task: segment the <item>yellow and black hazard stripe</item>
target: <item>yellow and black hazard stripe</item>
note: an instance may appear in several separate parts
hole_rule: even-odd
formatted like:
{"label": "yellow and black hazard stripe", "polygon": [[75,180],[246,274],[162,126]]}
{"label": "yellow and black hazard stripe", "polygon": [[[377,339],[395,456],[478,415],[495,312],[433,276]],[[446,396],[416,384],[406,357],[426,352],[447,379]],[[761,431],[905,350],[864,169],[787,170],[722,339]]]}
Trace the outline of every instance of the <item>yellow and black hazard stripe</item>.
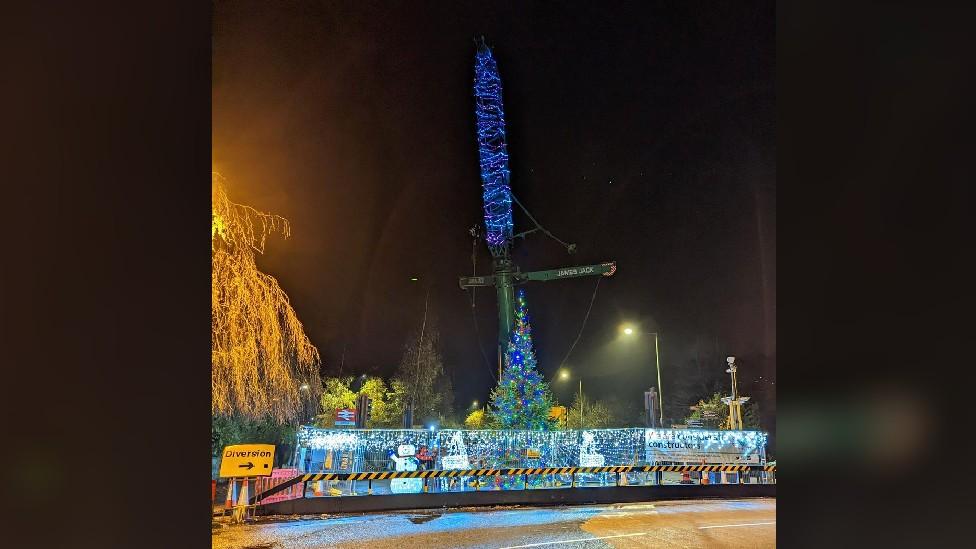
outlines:
{"label": "yellow and black hazard stripe", "polygon": [[378,480],[408,478],[440,478],[498,476],[598,473],[661,472],[688,472],[692,471],[711,472],[742,472],[750,470],[761,470],[767,472],[776,472],[776,465],[720,465],[659,465],[625,466],[520,468],[498,469],[436,470],[421,471],[329,473],[309,473],[297,476],[261,494],[251,498],[252,502],[285,489],[299,482],[310,482],[340,480]]}
{"label": "yellow and black hazard stripe", "polygon": [[309,481],[332,480],[336,478],[337,474],[333,473],[321,473],[317,474],[306,474],[302,476],[301,481],[305,482]]}
{"label": "yellow and black hazard stripe", "polygon": [[692,471],[709,472],[744,472],[753,469],[759,468],[759,466],[749,465],[655,465],[641,467],[640,470],[644,472],[688,472]]}
{"label": "yellow and black hazard stripe", "polygon": [[688,472],[692,471],[711,472],[744,472],[750,470],[759,469],[769,472],[775,472],[776,466],[742,465],[646,465],[642,466],[561,467],[492,469],[434,470],[419,471],[331,473],[306,474],[300,477],[300,481],[309,482],[324,480],[379,480],[409,478],[437,478],[530,475],[609,473],[648,472]]}

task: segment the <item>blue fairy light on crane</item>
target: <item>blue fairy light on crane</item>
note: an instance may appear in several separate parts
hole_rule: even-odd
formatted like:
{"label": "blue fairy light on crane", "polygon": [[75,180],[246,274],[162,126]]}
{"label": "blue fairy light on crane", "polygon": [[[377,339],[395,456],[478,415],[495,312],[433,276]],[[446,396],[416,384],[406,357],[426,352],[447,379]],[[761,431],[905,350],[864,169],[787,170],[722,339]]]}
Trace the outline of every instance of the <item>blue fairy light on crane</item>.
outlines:
{"label": "blue fairy light on crane", "polygon": [[490,49],[482,41],[476,55],[474,93],[476,100],[476,115],[481,177],[483,186],[483,197],[485,214],[486,240],[493,255],[503,255],[507,250],[513,236],[512,206],[503,103],[502,98],[502,85],[495,60]]}
{"label": "blue fairy light on crane", "polygon": [[[484,238],[492,256],[492,276],[481,276],[459,277],[459,288],[466,289],[480,287],[495,287],[498,308],[498,379],[502,378],[502,364],[512,335],[515,317],[514,290],[516,285],[531,281],[545,281],[586,276],[612,276],[616,270],[616,263],[610,262],[594,265],[578,266],[540,271],[522,272],[512,259],[513,240],[538,231],[561,244],[570,253],[576,252],[576,245],[562,241],[537,221],[511,191],[502,86],[497,64],[491,50],[482,39],[477,42],[474,87],[476,128],[484,208],[484,235],[477,224],[468,231],[474,239]],[[512,211],[513,202],[523,211],[534,227],[520,233],[514,233]]]}

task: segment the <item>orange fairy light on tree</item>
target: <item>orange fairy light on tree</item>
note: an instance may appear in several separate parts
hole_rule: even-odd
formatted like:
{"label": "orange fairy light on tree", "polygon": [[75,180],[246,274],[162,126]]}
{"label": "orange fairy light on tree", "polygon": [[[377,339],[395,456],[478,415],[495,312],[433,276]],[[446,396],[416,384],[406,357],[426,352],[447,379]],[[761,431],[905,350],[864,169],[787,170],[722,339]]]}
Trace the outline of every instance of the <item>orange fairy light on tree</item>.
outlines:
{"label": "orange fairy light on tree", "polygon": [[[260,271],[256,266],[255,254],[263,253],[267,235],[276,232],[290,237],[290,226],[284,218],[233,202],[229,199],[221,175],[213,173],[212,182],[212,413],[243,416],[254,419],[269,416],[282,423],[297,416],[305,399],[317,400],[321,385],[318,374],[319,353],[309,340],[288,298],[274,277]],[[299,388],[307,385],[311,390],[305,392]]]}

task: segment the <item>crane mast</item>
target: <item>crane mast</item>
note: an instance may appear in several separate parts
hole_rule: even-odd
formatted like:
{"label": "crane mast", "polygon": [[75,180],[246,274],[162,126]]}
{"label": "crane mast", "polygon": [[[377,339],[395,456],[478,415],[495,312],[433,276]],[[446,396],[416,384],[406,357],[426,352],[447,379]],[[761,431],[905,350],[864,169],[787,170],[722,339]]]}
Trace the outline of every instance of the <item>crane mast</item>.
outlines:
{"label": "crane mast", "polygon": [[492,276],[459,277],[459,286],[464,290],[474,287],[491,286],[495,288],[498,307],[498,357],[500,370],[503,355],[510,339],[514,318],[514,285],[530,281],[544,281],[585,276],[612,276],[617,269],[614,262],[524,273],[512,262],[511,253],[513,236],[512,201],[501,80],[496,62],[491,51],[482,38],[476,52],[474,89],[480,174],[483,192],[485,240],[493,259]]}

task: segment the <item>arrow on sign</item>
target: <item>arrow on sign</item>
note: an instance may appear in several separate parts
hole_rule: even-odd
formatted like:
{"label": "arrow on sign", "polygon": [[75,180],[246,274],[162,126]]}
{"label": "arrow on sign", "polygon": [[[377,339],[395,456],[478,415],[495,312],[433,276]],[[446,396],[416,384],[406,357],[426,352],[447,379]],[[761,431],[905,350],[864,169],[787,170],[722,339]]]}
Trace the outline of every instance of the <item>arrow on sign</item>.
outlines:
{"label": "arrow on sign", "polygon": [[246,464],[241,464],[237,466],[240,468],[246,468],[249,470],[253,468],[254,466],[253,462],[249,462],[245,465]]}

